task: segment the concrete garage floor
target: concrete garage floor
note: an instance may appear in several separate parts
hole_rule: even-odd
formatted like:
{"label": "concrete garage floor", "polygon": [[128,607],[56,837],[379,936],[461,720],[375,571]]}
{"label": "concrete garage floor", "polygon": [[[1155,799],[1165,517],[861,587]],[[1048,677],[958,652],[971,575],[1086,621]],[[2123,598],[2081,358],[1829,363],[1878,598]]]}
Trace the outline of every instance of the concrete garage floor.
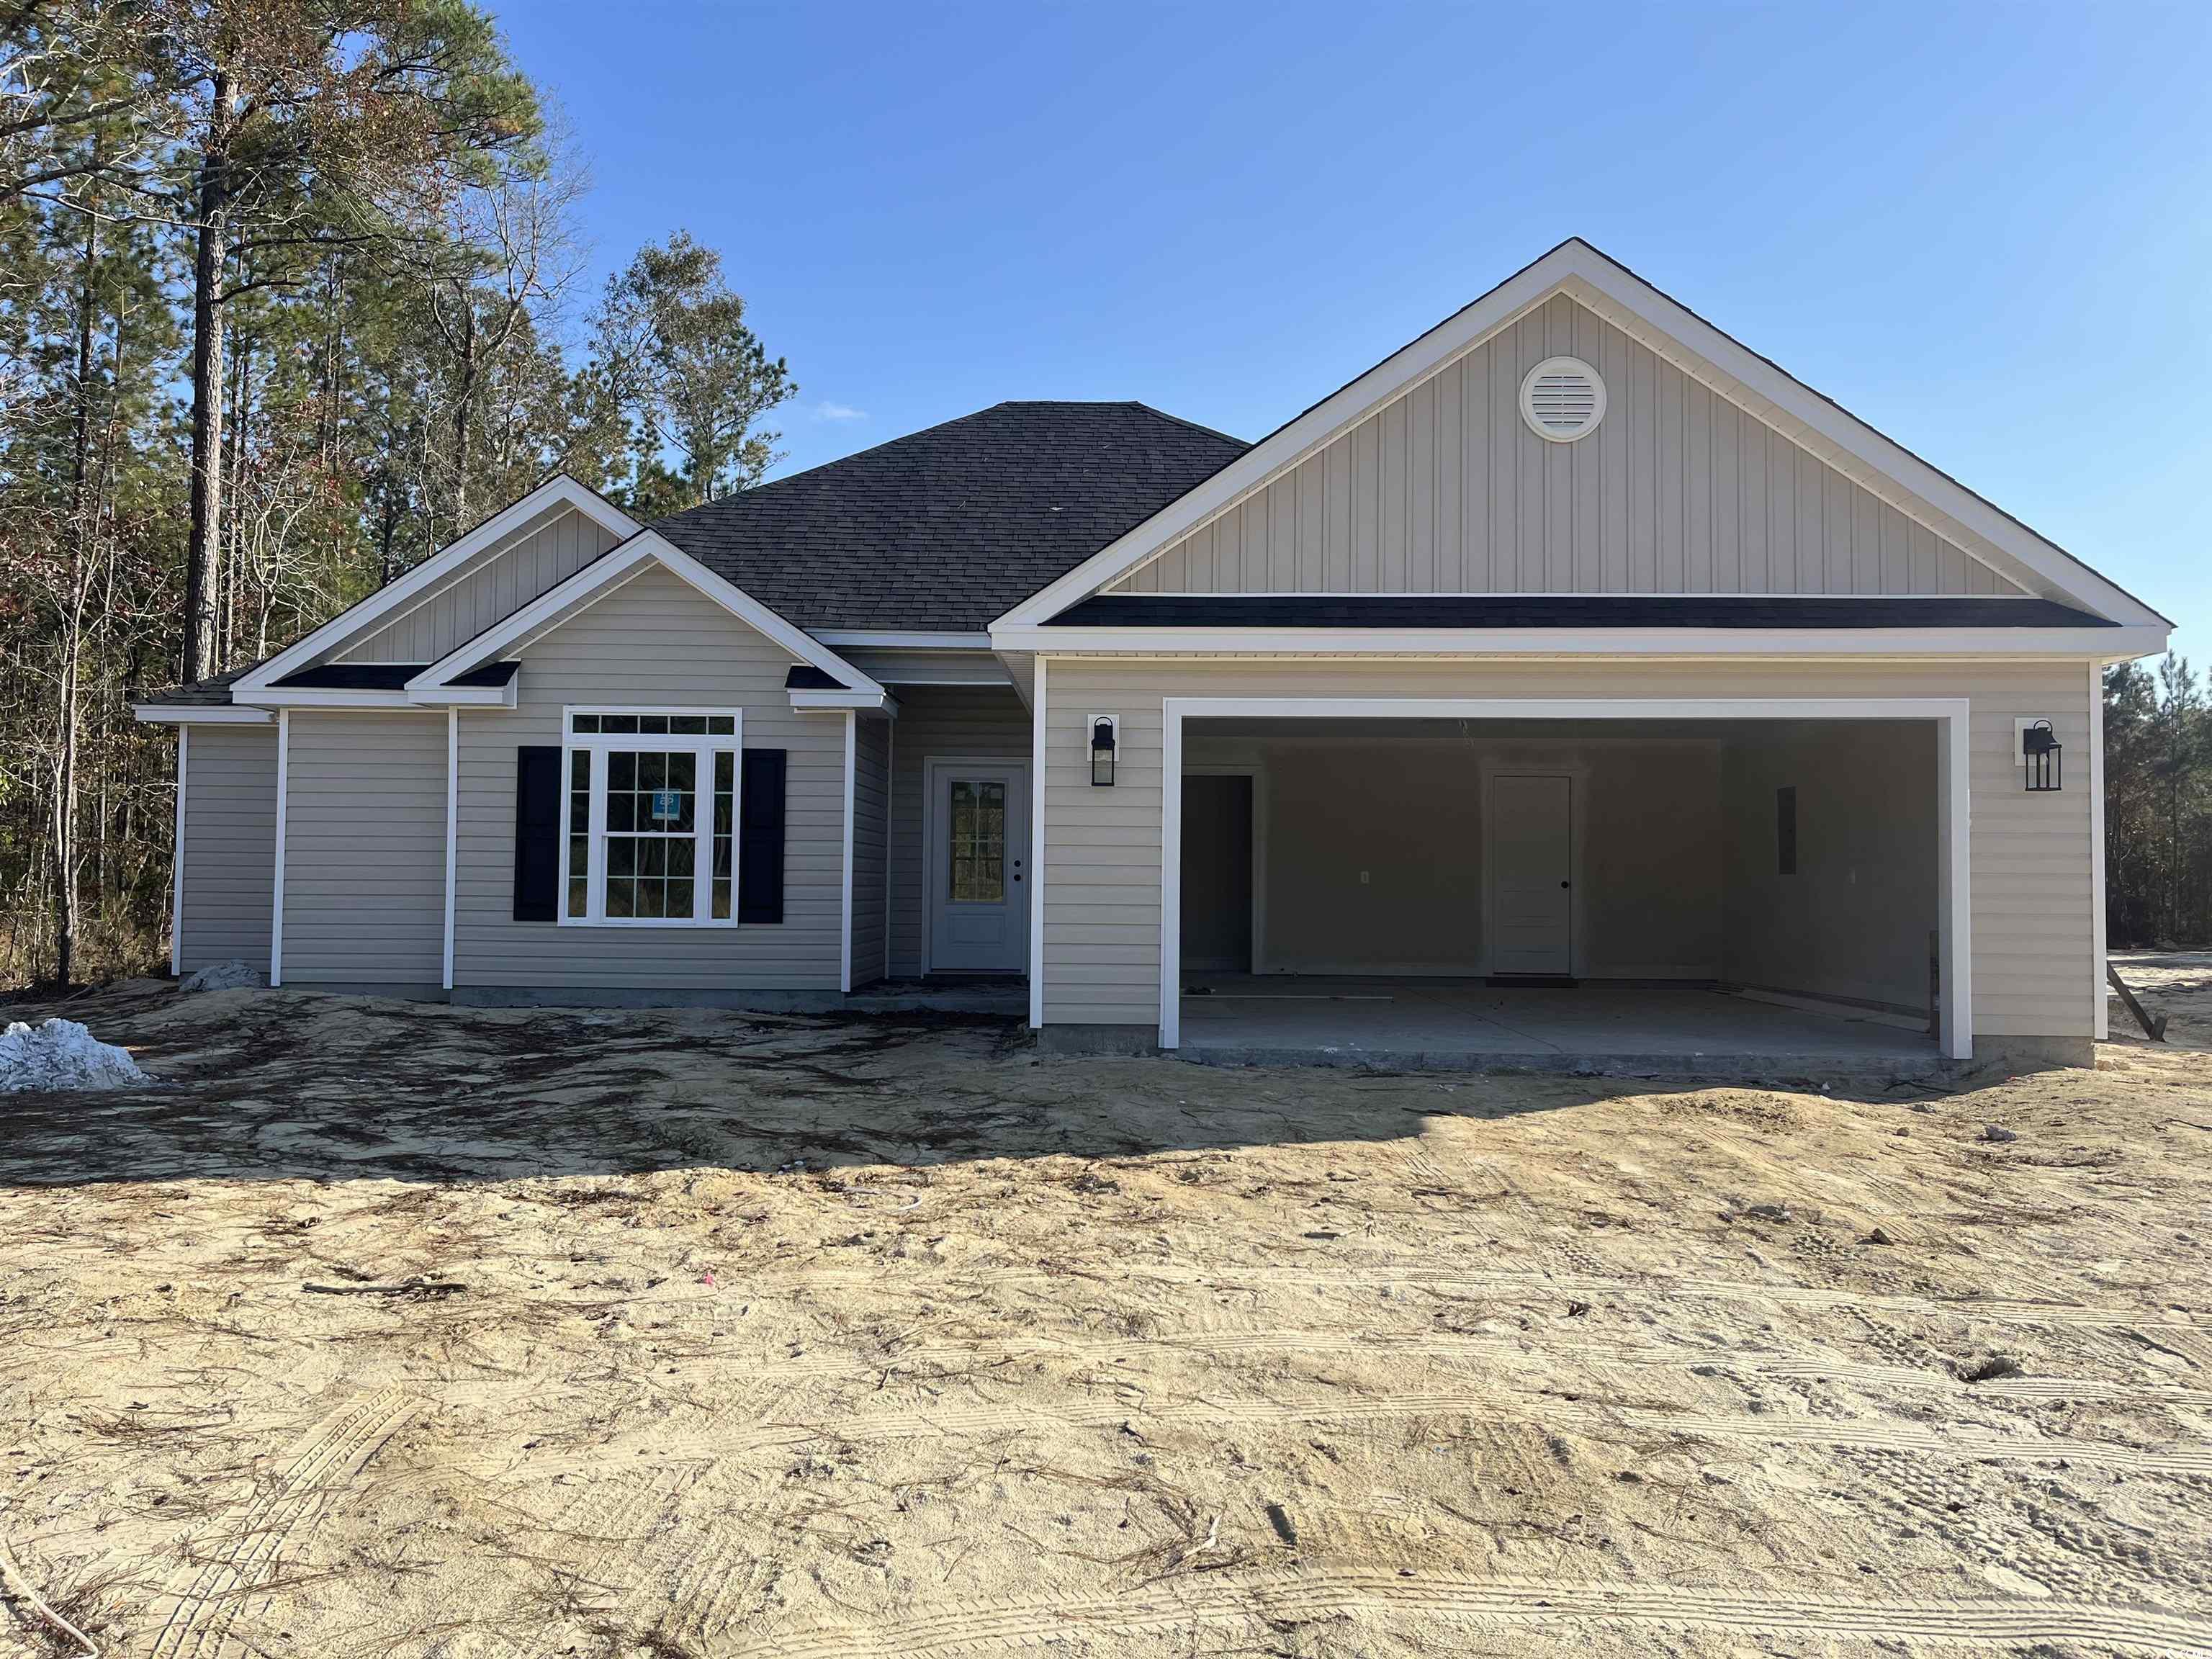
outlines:
{"label": "concrete garage floor", "polygon": [[1492,988],[1478,979],[1190,975],[1182,1005],[1182,1056],[1212,1064],[1377,1064],[1397,1069],[1488,1069],[1712,1075],[1770,1074],[1780,1066],[1800,1064],[1817,1069],[1878,1067],[1893,1073],[1933,1074],[1945,1065],[1929,1035],[1870,1015],[1820,1012],[1707,989]]}

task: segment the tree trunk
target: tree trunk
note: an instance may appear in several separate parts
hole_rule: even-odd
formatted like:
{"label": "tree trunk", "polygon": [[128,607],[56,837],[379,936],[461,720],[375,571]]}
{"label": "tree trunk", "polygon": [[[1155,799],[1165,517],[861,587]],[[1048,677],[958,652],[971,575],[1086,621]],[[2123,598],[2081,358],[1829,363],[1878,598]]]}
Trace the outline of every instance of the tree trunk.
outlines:
{"label": "tree trunk", "polygon": [[213,626],[209,587],[222,517],[224,368],[222,277],[228,249],[230,200],[227,149],[230,138],[231,88],[228,73],[218,72],[214,79],[210,123],[201,159],[198,195],[198,222],[193,279],[191,474],[181,677],[187,684],[201,678],[211,659]]}
{"label": "tree trunk", "polygon": [[473,426],[472,413],[477,390],[477,333],[473,296],[462,286],[458,299],[460,309],[458,377],[452,435],[454,476],[453,528],[457,536],[470,525],[468,514],[470,439]]}
{"label": "tree trunk", "polygon": [[77,921],[76,810],[79,684],[90,566],[87,512],[91,416],[93,319],[98,246],[98,216],[87,215],[81,276],[71,480],[71,551],[67,612],[63,619],[52,823],[56,978],[63,987],[71,982]]}

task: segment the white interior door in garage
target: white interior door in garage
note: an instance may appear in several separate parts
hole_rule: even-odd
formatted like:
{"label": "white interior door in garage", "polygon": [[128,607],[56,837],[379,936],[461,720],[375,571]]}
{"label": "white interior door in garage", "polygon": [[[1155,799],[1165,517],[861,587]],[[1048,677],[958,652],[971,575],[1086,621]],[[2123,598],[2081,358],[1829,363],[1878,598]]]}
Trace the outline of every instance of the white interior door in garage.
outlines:
{"label": "white interior door in garage", "polygon": [[1571,973],[1572,777],[1564,773],[1500,773],[1492,775],[1487,805],[1491,957],[1487,970],[1493,975],[1563,976]]}

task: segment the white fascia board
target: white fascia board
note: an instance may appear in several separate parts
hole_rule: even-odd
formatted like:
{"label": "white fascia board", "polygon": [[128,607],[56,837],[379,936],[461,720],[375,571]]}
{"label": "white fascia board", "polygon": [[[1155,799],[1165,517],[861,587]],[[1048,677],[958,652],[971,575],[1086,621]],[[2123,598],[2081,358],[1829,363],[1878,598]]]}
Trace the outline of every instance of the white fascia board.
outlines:
{"label": "white fascia board", "polygon": [[809,629],[815,640],[830,647],[872,647],[955,651],[988,651],[991,646],[988,633],[981,631],[968,633],[860,629]]}
{"label": "white fascia board", "polygon": [[434,708],[469,707],[499,707],[511,709],[516,707],[519,675],[500,687],[441,687],[405,693],[409,705]]}
{"label": "white fascia board", "polygon": [[1269,655],[1315,656],[1419,655],[1451,658],[1480,656],[1758,657],[2087,657],[2113,661],[2163,651],[2167,630],[2162,624],[2149,628],[1927,629],[1099,629],[1044,626],[1001,626],[993,635],[1000,650],[1161,657]]}
{"label": "white fascia board", "polygon": [[224,725],[267,724],[275,718],[267,708],[243,708],[232,705],[193,705],[149,703],[131,704],[134,718],[141,723],[184,725],[199,724]]}
{"label": "white fascia board", "polygon": [[1492,337],[1559,291],[1601,297],[1729,375],[1814,436],[1809,448],[1831,447],[1946,514],[2070,599],[2128,627],[2172,629],[2168,620],[1955,481],[1738,343],[1581,240],[1570,239],[1279,429],[1243,456],[997,619],[991,630],[994,645],[1006,649],[1002,629],[1044,621],[1133,570],[1173,543],[1243,501],[1391,400]]}
{"label": "white fascia board", "polygon": [[444,687],[449,680],[501,654],[555,620],[563,622],[653,561],[799,660],[828,673],[851,690],[881,695],[884,688],[840,656],[652,530],[647,528],[472,639],[407,683],[410,693]]}
{"label": "white fascia board", "polygon": [[896,698],[879,689],[873,692],[849,690],[791,690],[788,693],[791,708],[796,711],[817,711],[825,710],[878,712],[896,719],[899,706]]}
{"label": "white fascia board", "polygon": [[435,555],[313,631],[236,683],[234,692],[264,690],[380,621],[421,593],[457,573],[472,559],[553,507],[565,505],[581,512],[620,538],[634,537],[641,526],[618,508],[565,474],[556,474],[520,499],[482,522]]}
{"label": "white fascia board", "polygon": [[279,688],[240,695],[240,706],[268,709],[290,708],[381,710],[404,712],[427,712],[425,705],[401,691],[345,688]]}

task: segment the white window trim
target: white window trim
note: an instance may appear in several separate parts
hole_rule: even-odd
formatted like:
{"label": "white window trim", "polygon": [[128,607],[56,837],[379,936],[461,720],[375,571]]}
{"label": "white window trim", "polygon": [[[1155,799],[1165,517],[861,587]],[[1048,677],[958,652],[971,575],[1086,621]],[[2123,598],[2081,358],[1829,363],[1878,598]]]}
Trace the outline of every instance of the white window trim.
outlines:
{"label": "white window trim", "polygon": [[1955,1060],[1972,1058],[1971,801],[1968,775],[1970,700],[1963,698],[1672,699],[1667,698],[1487,699],[1359,697],[1168,697],[1163,698],[1159,1018],[1159,1044],[1164,1050],[1180,1047],[1181,826],[1185,721],[1189,719],[1486,719],[1665,720],[1930,720],[1937,726],[1936,797],[1942,1003],[1940,1052]]}
{"label": "white window trim", "polygon": [[[621,929],[726,929],[739,926],[738,840],[742,817],[743,710],[732,708],[571,705],[563,707],[561,767],[560,869],[556,924],[562,927]],[[694,912],[690,917],[611,917],[605,915],[606,757],[616,751],[690,752],[697,757],[694,837]],[[730,916],[712,917],[713,764],[717,752],[732,753],[732,806]],[[573,755],[580,751],[591,755],[590,821],[586,827],[586,915],[569,915]],[[717,717],[732,720],[731,733],[575,732],[573,726],[576,715]]]}

